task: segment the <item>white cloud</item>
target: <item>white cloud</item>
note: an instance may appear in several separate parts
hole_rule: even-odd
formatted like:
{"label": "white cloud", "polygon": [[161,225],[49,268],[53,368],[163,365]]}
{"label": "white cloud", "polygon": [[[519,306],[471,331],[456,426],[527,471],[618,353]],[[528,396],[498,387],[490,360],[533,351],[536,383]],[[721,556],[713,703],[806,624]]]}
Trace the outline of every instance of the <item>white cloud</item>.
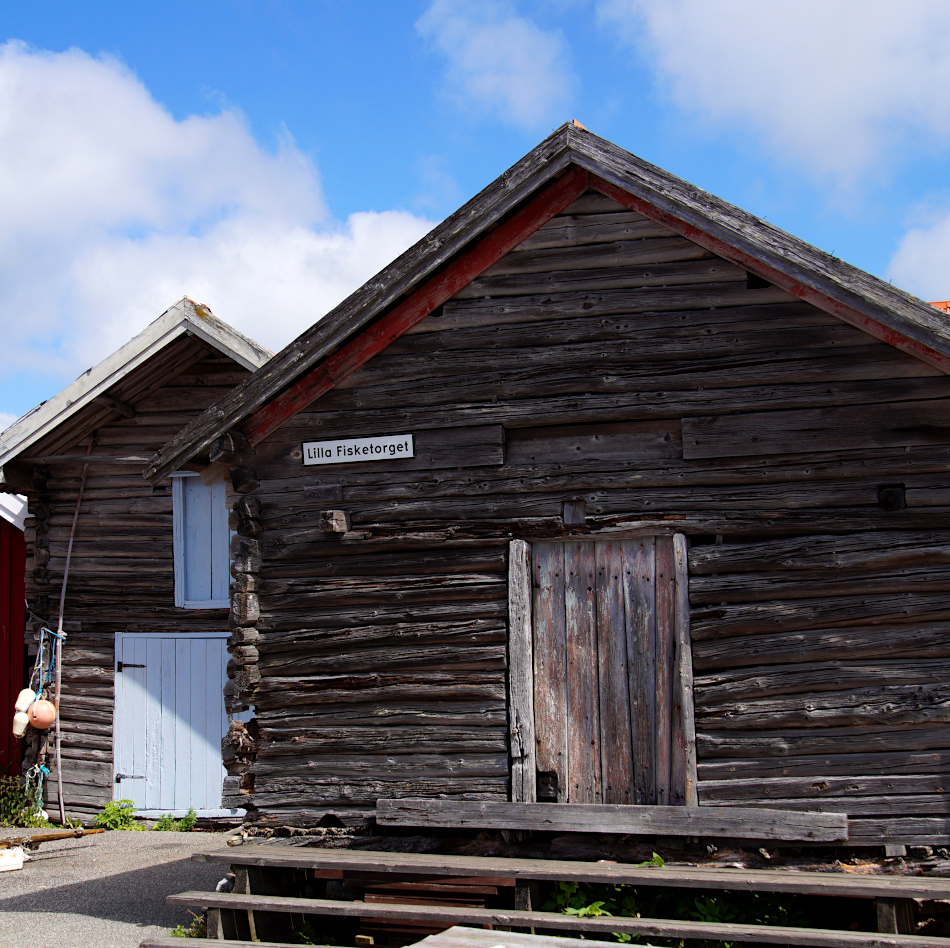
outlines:
{"label": "white cloud", "polygon": [[0,434],[15,421],[17,420],[17,416],[15,414],[7,412],[0,412]]}
{"label": "white cloud", "polygon": [[696,111],[706,120],[763,135],[774,150],[805,168],[847,182],[875,165],[879,159],[899,160],[898,145],[906,146],[909,132],[925,143],[942,143],[950,136],[950,5],[943,0],[860,0],[800,0],[782,3],[742,0],[598,0],[599,21],[655,60],[659,78],[677,104]]}
{"label": "white cloud", "polygon": [[497,115],[513,125],[534,129],[558,118],[566,120],[573,82],[566,45],[559,33],[543,30],[530,20],[518,14],[507,4],[490,0],[434,0],[416,24],[418,33],[433,44],[448,59],[446,91],[459,107]]}
{"label": "white cloud", "polygon": [[908,230],[901,240],[889,266],[887,275],[896,284],[929,301],[950,299],[950,208],[929,214],[930,220]]}
{"label": "white cloud", "polygon": [[207,304],[217,315],[272,348],[280,348],[427,231],[432,223],[405,212],[358,213],[341,223],[328,215],[315,167],[287,137],[272,154],[257,144],[240,115],[232,111],[175,120],[125,67],[110,58],[94,58],[77,49],[53,55],[13,42],[0,46],[0,320],[4,349],[3,369],[13,372],[41,367],[65,382],[124,342],[184,294]]}

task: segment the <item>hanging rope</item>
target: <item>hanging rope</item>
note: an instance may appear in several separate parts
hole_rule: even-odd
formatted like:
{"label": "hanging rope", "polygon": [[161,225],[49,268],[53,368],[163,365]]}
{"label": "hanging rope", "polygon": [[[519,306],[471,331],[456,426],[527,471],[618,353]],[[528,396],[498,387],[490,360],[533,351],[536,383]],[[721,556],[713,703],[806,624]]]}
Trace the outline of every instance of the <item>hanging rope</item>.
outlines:
{"label": "hanging rope", "polygon": [[[64,631],[64,609],[72,550],[83,495],[89,468],[88,461],[84,465],[68,542],[63,580],[60,594],[58,628],[55,637],[55,660],[50,667],[55,670],[55,696],[54,703],[56,708],[55,727],[55,747],[57,786],[61,825],[66,825],[62,783],[61,735],[59,712],[61,691],[62,646],[66,635]],[[95,432],[92,433],[86,453],[87,458],[96,441]]]}

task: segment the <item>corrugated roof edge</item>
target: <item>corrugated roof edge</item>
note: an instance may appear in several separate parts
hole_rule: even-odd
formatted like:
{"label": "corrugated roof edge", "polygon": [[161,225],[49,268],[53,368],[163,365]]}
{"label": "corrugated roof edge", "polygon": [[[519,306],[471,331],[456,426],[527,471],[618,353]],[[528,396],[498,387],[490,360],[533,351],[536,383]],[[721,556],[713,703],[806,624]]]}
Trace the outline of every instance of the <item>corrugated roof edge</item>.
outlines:
{"label": "corrugated roof edge", "polygon": [[261,367],[272,355],[268,350],[214,316],[208,308],[185,297],[167,310],[136,336],[51,398],[25,414],[0,434],[0,465],[10,462],[80,409],[89,403],[181,335],[191,335],[201,339],[252,372]]}
{"label": "corrugated roof edge", "polygon": [[950,359],[950,321],[929,304],[836,258],[645,161],[573,123],[566,123],[477,195],[272,358],[264,370],[256,372],[183,429],[151,459],[144,475],[153,484],[208,446],[215,437],[244,420],[373,321],[446,262],[458,254],[541,187],[575,164],[724,243],[809,287],[834,304],[828,311],[840,316],[843,306]]}

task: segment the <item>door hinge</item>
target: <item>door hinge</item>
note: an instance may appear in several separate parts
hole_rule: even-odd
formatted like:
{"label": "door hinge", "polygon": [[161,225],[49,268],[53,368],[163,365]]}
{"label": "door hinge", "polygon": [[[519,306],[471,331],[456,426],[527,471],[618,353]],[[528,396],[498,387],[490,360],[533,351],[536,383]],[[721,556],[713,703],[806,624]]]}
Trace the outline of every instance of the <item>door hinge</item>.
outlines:
{"label": "door hinge", "polygon": [[132,667],[133,668],[144,668],[147,666],[143,664],[124,663],[119,661],[116,666],[117,673],[121,673],[124,668]]}
{"label": "door hinge", "polygon": [[141,775],[127,774],[117,773],[115,776],[115,783],[119,783],[122,779],[145,779],[145,775]]}

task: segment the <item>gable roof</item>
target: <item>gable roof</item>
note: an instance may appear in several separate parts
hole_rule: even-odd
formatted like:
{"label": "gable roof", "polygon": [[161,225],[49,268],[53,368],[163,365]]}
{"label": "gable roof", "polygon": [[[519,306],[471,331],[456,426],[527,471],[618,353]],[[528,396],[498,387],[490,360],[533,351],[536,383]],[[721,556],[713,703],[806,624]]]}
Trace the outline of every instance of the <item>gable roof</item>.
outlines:
{"label": "gable roof", "polygon": [[[950,320],[927,303],[836,258],[710,194],[638,158],[572,122],[560,128],[457,211],[275,356],[270,362],[193,421],[155,455],[144,474],[153,483],[206,448],[215,438],[257,412],[251,439],[252,445],[277,424],[281,413],[293,413],[347,375],[399,335],[451,295],[460,275],[469,281],[497,260],[485,252],[491,243],[504,254],[506,237],[524,239],[589,186],[799,297],[950,374]],[[459,265],[466,255],[470,265]]]}
{"label": "gable roof", "polygon": [[[212,315],[208,307],[183,298],[122,347],[83,374],[59,393],[25,414],[0,434],[0,468],[13,460],[83,410],[94,405],[107,416],[110,412],[108,391],[124,380],[131,379],[138,370],[177,340],[187,337],[200,339],[253,373],[272,356],[269,351]],[[172,371],[179,367],[173,358],[167,370]]]}

